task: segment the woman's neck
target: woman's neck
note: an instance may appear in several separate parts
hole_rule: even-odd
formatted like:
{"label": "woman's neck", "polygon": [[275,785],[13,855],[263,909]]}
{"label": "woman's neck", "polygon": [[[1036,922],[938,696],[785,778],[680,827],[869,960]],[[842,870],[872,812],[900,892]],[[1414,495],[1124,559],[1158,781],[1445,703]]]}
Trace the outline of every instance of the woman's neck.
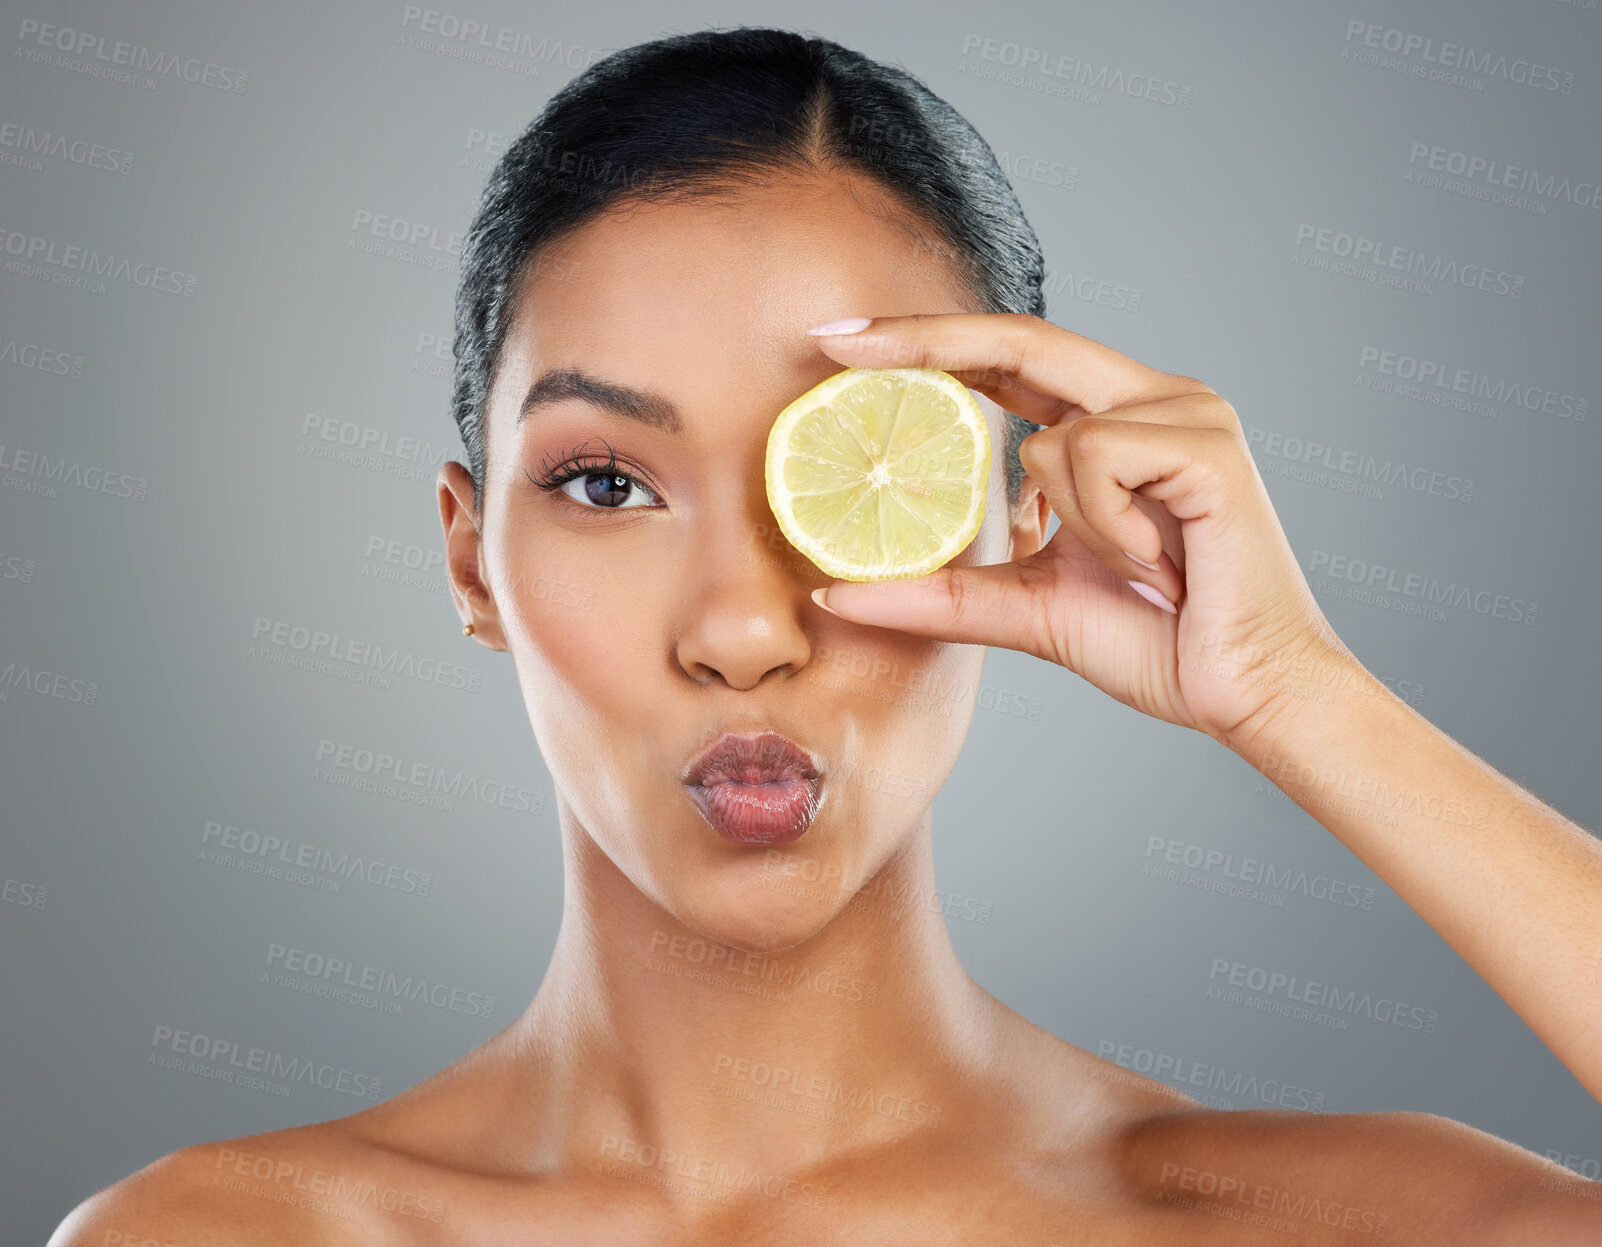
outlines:
{"label": "woman's neck", "polygon": [[842,889],[830,903],[850,902],[814,936],[776,952],[748,952],[698,935],[637,889],[580,828],[565,833],[567,886],[562,923],[548,972],[532,1004],[512,1030],[540,1107],[537,1152],[547,1164],[642,1169],[684,1180],[726,1164],[784,1177],[851,1150],[902,1140],[946,1119],[960,1106],[946,1102],[992,1063],[1001,1007],[970,978],[955,957],[934,892],[929,814],[905,847],[859,889]]}

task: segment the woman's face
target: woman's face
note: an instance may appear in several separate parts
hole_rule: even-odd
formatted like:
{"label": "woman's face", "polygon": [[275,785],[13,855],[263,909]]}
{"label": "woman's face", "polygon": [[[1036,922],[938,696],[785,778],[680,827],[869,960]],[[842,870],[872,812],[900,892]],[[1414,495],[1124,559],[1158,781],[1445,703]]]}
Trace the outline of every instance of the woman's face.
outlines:
{"label": "woman's face", "polygon": [[[816,607],[809,593],[829,579],[783,538],[765,498],[764,457],[768,432],[783,406],[840,369],[804,330],[840,317],[980,310],[932,251],[886,222],[886,196],[861,180],[780,181],[710,200],[653,203],[596,218],[531,267],[519,292],[487,412],[488,448],[481,531],[472,524],[467,471],[448,463],[439,491],[455,592],[480,641],[511,653],[535,736],[553,778],[566,831],[580,852],[600,851],[637,889],[698,934],[753,951],[776,951],[813,935],[916,833],[959,753],[971,716],[986,651],[848,623]],[[820,802],[805,834],[784,845],[731,844],[712,829],[681,781],[692,758],[723,732],[779,731],[821,762]],[[955,564],[999,563],[1041,539],[1031,506],[1013,533],[997,450],[983,528]],[[598,401],[548,375],[559,369],[639,394]],[[994,448],[1004,445],[1001,409],[982,397]],[[554,489],[538,487],[555,470],[579,475]],[[522,415],[525,399],[540,380],[546,398]]]}

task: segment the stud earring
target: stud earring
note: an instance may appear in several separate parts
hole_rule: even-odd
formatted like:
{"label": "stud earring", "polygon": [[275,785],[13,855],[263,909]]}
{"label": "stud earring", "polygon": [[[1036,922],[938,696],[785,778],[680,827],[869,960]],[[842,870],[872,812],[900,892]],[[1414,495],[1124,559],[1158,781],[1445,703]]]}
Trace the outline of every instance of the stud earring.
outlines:
{"label": "stud earring", "polygon": [[474,625],[471,623],[467,623],[463,625],[462,631],[464,636],[471,636],[474,632]]}

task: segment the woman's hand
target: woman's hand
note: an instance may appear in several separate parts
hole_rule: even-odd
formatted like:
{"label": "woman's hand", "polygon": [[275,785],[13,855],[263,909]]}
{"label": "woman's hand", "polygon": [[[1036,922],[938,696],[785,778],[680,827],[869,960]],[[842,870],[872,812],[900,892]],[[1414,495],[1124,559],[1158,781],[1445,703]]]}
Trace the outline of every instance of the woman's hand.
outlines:
{"label": "woman's hand", "polygon": [[[1099,343],[1029,315],[962,313],[878,318],[856,333],[818,336],[823,353],[849,367],[937,367],[1025,419],[1048,426],[1022,442],[1020,461],[1062,523],[1045,547],[1015,562],[985,566],[949,565],[918,579],[862,583],[835,581],[827,588],[827,608],[844,619],[947,640],[1017,649],[1062,665],[1126,704],[1163,720],[1206,732],[1231,746],[1298,701],[1295,683],[1310,663],[1359,665],[1320,612],[1270,503],[1233,407],[1201,381],[1147,367]],[[1175,610],[1138,596],[1130,581],[1148,586]]]}
{"label": "woman's hand", "polygon": [[[824,353],[849,367],[940,367],[1016,414],[1048,426],[1023,441],[1021,462],[1063,523],[1044,548],[1010,564],[946,567],[920,580],[830,584],[827,605],[845,618],[952,641],[1012,647],[1059,663],[1144,713],[1211,733],[1264,773],[1371,869],[1481,975],[1602,1104],[1602,903],[1602,842],[1452,740],[1363,669],[1323,619],[1275,515],[1231,405],[1198,380],[1151,369],[1091,340],[1025,315],[951,314],[877,319],[855,335],[820,336]],[[1530,1242],[1596,1229],[1594,1209],[1556,1195],[1526,1202]],[[1173,615],[1135,595],[1134,578],[1179,604]],[[1484,1156],[1507,1155],[1507,1144],[1487,1140]],[[1128,554],[1159,564],[1145,569]]]}

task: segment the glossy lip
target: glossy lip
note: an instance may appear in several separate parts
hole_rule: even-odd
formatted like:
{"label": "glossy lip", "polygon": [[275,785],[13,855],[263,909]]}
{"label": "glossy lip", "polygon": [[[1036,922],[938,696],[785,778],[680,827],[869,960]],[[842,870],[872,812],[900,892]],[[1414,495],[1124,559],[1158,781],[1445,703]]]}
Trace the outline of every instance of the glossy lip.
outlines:
{"label": "glossy lip", "polygon": [[688,785],[704,785],[724,780],[735,780],[746,783],[761,783],[789,779],[818,779],[823,772],[807,752],[783,735],[772,731],[749,733],[724,732],[693,759],[684,772],[682,782]]}
{"label": "glossy lip", "polygon": [[724,732],[690,762],[681,781],[704,818],[722,838],[736,844],[780,844],[796,840],[808,829],[821,803],[822,770],[805,750],[779,733],[768,731],[753,733]]}

